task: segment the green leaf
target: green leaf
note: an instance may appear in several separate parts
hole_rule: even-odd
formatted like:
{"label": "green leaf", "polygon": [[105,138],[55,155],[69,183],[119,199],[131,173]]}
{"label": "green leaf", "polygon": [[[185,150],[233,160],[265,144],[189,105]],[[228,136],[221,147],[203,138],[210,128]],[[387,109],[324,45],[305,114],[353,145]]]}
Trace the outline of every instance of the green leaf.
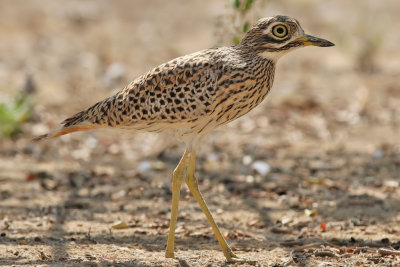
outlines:
{"label": "green leaf", "polygon": [[19,93],[8,103],[0,103],[0,135],[8,137],[15,137],[21,130],[22,125],[31,117],[31,110],[32,104],[31,100],[29,96],[23,93]]}
{"label": "green leaf", "polygon": [[243,10],[244,12],[248,11],[254,2],[254,0],[247,0],[244,6]]}
{"label": "green leaf", "polygon": [[234,36],[233,39],[234,44],[236,45],[240,43],[241,42],[241,38],[238,36]]}
{"label": "green leaf", "polygon": [[247,22],[246,21],[243,25],[242,32],[245,33],[249,30],[250,24]]}
{"label": "green leaf", "polygon": [[231,3],[234,8],[239,9],[240,7],[240,1],[238,0],[231,0]]}

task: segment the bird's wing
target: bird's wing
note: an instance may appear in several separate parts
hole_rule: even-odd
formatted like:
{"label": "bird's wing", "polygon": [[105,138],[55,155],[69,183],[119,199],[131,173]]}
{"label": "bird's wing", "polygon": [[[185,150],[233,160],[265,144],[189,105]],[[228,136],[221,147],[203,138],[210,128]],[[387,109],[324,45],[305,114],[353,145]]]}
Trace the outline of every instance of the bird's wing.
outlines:
{"label": "bird's wing", "polygon": [[198,119],[210,112],[211,107],[215,100],[217,92],[218,66],[213,60],[214,50],[211,49],[202,51],[172,60],[155,68],[148,73],[140,77],[116,95],[114,108],[117,115],[116,121],[120,122],[120,126],[128,126],[154,123],[183,123]]}
{"label": "bird's wing", "polygon": [[42,138],[58,136],[74,131],[86,130],[96,128],[115,127],[145,129],[148,125],[177,124],[193,121],[199,119],[209,111],[216,95],[216,85],[218,68],[213,59],[216,49],[208,49],[172,60],[155,68],[137,79],[115,95],[103,100],[80,112],[64,120],[61,128],[47,135],[43,135]]}

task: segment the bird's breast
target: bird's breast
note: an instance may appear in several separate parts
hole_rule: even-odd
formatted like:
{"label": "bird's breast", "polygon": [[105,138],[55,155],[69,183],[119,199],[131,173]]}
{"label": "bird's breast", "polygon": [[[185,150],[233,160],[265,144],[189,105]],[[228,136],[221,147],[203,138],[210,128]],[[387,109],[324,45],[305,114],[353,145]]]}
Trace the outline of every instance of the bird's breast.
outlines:
{"label": "bird's breast", "polygon": [[176,128],[175,133],[178,138],[186,142],[200,137],[208,133],[219,126],[226,124],[244,115],[253,109],[263,101],[270,90],[273,84],[275,65],[271,62],[267,62],[263,62],[251,69],[238,70],[238,71],[233,70],[229,75],[220,75],[217,83],[216,94],[212,104],[208,111],[200,117],[195,120],[186,123],[180,127]]}
{"label": "bird's breast", "polygon": [[233,71],[229,76],[218,83],[218,86],[223,87],[217,91],[221,92],[216,96],[215,105],[212,116],[219,126],[234,120],[244,115],[253,109],[263,101],[272,87],[273,81],[274,79],[275,65],[272,61],[264,60],[259,60],[251,66],[247,66],[243,71]]}

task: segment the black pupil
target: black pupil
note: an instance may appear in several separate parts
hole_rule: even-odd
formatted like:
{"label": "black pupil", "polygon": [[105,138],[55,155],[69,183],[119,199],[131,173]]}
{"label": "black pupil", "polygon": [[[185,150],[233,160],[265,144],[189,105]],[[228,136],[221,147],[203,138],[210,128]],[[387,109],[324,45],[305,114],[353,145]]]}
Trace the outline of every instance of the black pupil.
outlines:
{"label": "black pupil", "polygon": [[284,31],[283,27],[278,27],[276,31],[277,31],[278,34],[283,34],[284,32]]}

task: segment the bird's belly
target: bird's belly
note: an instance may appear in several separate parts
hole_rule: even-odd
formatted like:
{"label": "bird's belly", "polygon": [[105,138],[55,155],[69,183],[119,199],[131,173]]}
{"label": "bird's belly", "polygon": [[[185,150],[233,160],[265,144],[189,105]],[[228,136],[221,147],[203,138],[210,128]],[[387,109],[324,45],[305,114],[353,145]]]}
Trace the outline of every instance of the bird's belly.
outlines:
{"label": "bird's belly", "polygon": [[205,116],[195,121],[182,123],[177,127],[176,128],[174,124],[173,127],[173,131],[176,137],[186,143],[194,142],[194,141],[199,139],[217,127],[216,126],[215,120],[213,117]]}
{"label": "bird's belly", "polygon": [[120,126],[120,128],[131,129],[148,132],[167,133],[172,133],[179,139],[187,143],[194,142],[218,127],[228,123],[246,114],[258,105],[265,97],[270,90],[270,86],[264,86],[264,82],[261,82],[258,86],[251,91],[234,98],[225,101],[223,105],[216,104],[209,112],[201,114],[201,116],[192,114],[189,119],[177,119],[173,121],[163,120],[141,121],[128,125]]}
{"label": "bird's belly", "polygon": [[209,132],[216,127],[215,121],[211,116],[210,118],[206,116],[190,122],[186,121],[164,122],[155,122],[137,123],[133,125],[125,126],[120,126],[120,128],[130,130],[135,130],[145,132],[166,133],[175,135],[178,139],[185,142],[189,142],[200,137]]}
{"label": "bird's belly", "polygon": [[129,130],[134,130],[146,132],[151,132],[162,133],[166,132],[173,133],[174,130],[170,123],[150,122],[146,123],[138,123],[131,125],[118,126],[120,127],[118,128]]}

